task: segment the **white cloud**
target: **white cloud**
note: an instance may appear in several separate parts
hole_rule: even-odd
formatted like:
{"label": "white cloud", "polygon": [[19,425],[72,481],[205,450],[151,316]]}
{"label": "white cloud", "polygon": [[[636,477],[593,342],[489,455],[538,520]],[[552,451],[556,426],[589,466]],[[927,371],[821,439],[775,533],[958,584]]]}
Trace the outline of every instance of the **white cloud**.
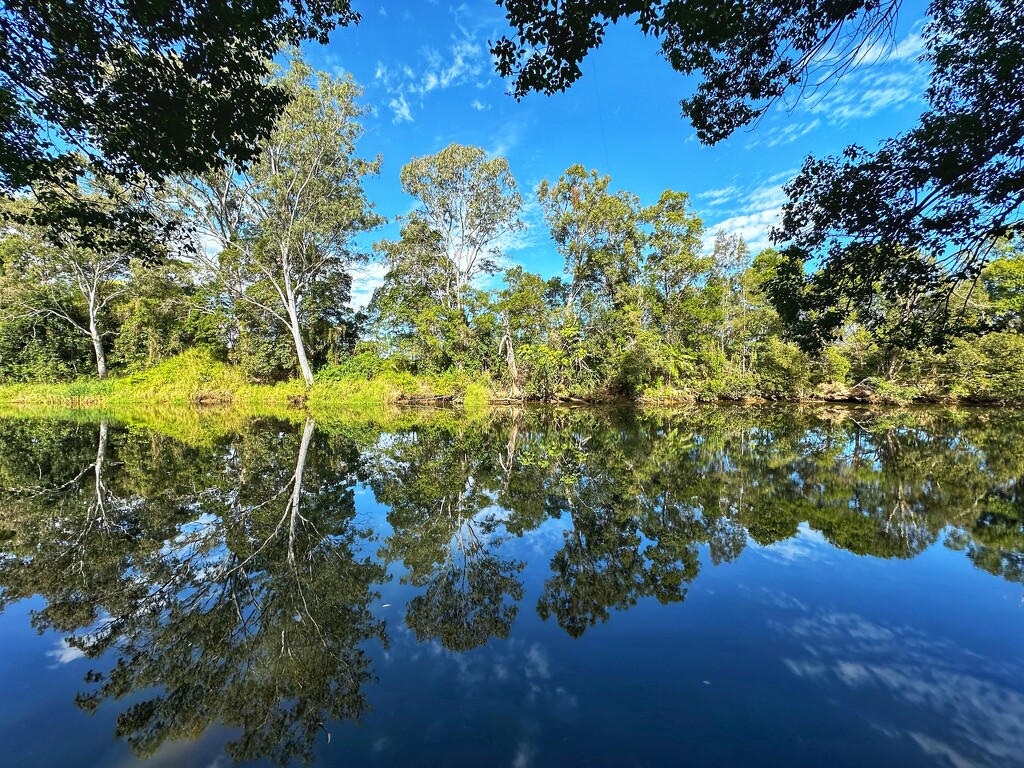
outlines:
{"label": "white cloud", "polygon": [[855,66],[879,63],[897,62],[917,59],[925,51],[925,41],[921,31],[920,22],[905,38],[894,45],[891,40],[878,41],[861,49],[853,62]]}
{"label": "white cloud", "polygon": [[761,210],[780,207],[787,199],[786,195],[781,185],[775,184],[768,184],[754,188],[745,198],[744,207],[745,210]]}
{"label": "white cloud", "polygon": [[403,94],[400,93],[388,102],[388,106],[392,109],[394,115],[392,123],[399,124],[403,122],[414,122],[410,107]]}
{"label": "white cloud", "polygon": [[829,88],[819,97],[810,100],[805,109],[812,114],[819,115],[831,125],[843,125],[851,121],[872,117],[884,111],[899,110],[914,104],[923,103],[923,96],[928,80],[927,67],[916,61],[909,61],[918,43],[904,41],[884,63],[873,66],[856,67],[845,74],[834,87]]}
{"label": "white cloud", "polygon": [[551,677],[549,663],[547,654],[543,647],[538,644],[534,644],[530,648],[526,655],[527,661],[525,668],[526,676],[530,678],[534,677],[545,680]]}
{"label": "white cloud", "polygon": [[697,199],[708,201],[708,205],[715,206],[721,205],[734,200],[740,195],[741,191],[740,187],[733,185],[727,187],[709,190],[696,195]]}
{"label": "white cloud", "polygon": [[741,236],[755,253],[772,245],[769,236],[770,230],[779,223],[783,206],[787,198],[780,184],[763,184],[741,192],[731,193],[728,199],[736,204],[730,207],[735,214],[708,226],[705,233],[705,248],[711,249],[715,235],[720,230],[725,230],[728,234]]}
{"label": "white cloud", "polygon": [[537,747],[529,742],[524,740],[519,743],[517,750],[512,762],[512,768],[528,768],[532,763],[537,751]]}
{"label": "white cloud", "polygon": [[46,655],[54,659],[57,664],[63,665],[85,657],[85,653],[78,648],[71,646],[66,639],[61,638],[54,650],[48,651]]}
{"label": "white cloud", "polygon": [[[771,246],[769,231],[780,221],[782,208],[787,201],[784,185],[796,174],[796,169],[787,169],[765,178],[756,178],[746,182],[735,180],[727,186],[708,190],[695,194],[697,212],[702,218],[705,224],[704,248],[708,251],[712,249],[715,236],[719,230],[725,230],[729,235],[741,235],[754,253]],[[713,209],[709,214],[708,208]]]}
{"label": "white cloud", "polygon": [[507,157],[512,150],[519,144],[523,128],[519,122],[513,121],[507,121],[502,124],[501,127],[492,133],[492,138],[493,144],[485,149],[491,157]]}
{"label": "white cloud", "polygon": [[748,149],[760,146],[772,148],[792,143],[814,130],[820,125],[820,119],[816,118],[809,123],[790,123],[762,138],[758,138],[746,145]]}
{"label": "white cloud", "polygon": [[[900,711],[912,712],[914,728],[903,731],[928,755],[946,757],[952,765],[1005,765],[1016,762],[1024,745],[1024,696],[1012,683],[1020,678],[1022,669],[1013,659],[984,658],[940,637],[905,626],[872,622],[860,615],[833,611],[810,610],[771,625],[809,653],[805,658],[782,658],[782,662],[793,675],[820,685],[851,690],[850,702],[877,710],[879,697],[888,698],[896,707],[889,705],[885,710],[896,715],[888,719],[894,735],[899,735]],[[931,733],[920,732],[930,724]]]}
{"label": "white cloud", "polygon": [[425,94],[437,88],[446,88],[463,83],[480,74],[487,60],[483,46],[466,38],[456,41],[449,49],[451,60],[446,66],[439,56],[434,62],[434,68],[424,73],[422,78],[419,92]]}
{"label": "white cloud", "polygon": [[478,99],[474,99],[471,103],[472,108],[477,111],[485,111],[490,109],[490,106],[484,104]]}
{"label": "white cloud", "polygon": [[782,209],[781,205],[769,209],[757,211],[753,213],[734,216],[721,221],[707,228],[705,238],[705,247],[710,248],[713,243],[715,234],[720,230],[724,230],[731,235],[739,235],[746,241],[752,252],[757,252],[771,246],[769,235],[771,228],[778,224],[781,218]]}
{"label": "white cloud", "polygon": [[504,256],[499,261],[499,265],[503,269],[513,266],[516,262],[509,255],[517,252],[530,251],[544,247],[549,241],[549,236],[543,208],[535,197],[527,195],[520,213],[520,219],[524,225],[524,229],[507,233],[500,237],[494,242],[494,247]]}
{"label": "white cloud", "polygon": [[929,73],[928,66],[920,60],[925,50],[925,40],[922,32],[923,22],[919,22],[904,38],[896,42],[889,38],[880,39],[860,49],[844,71],[836,69],[843,65],[843,55],[836,51],[830,51],[815,62],[813,77],[819,81],[804,92],[798,89],[791,95],[791,111],[819,116],[826,125],[843,126],[854,120],[870,118],[885,111],[895,111],[924,103],[923,95],[928,83]]}
{"label": "white cloud", "polygon": [[382,284],[388,268],[381,262],[370,262],[353,270],[352,292],[350,303],[352,307],[358,309],[365,308],[371,300],[374,290]]}
{"label": "white cloud", "polygon": [[[429,47],[421,50],[422,62],[418,70],[407,64],[391,66],[378,62],[373,79],[382,86],[392,98],[388,103],[395,114],[394,123],[413,122],[412,104],[421,105],[426,97],[433,92],[466,85],[474,85],[480,75],[487,71],[489,60],[486,47],[472,38],[466,30],[461,30],[462,37],[455,38],[444,53]],[[477,109],[486,109],[478,99],[472,105]]]}
{"label": "white cloud", "polygon": [[818,561],[827,560],[827,555],[832,549],[820,533],[810,528],[806,522],[801,522],[798,528],[798,534],[794,537],[773,544],[765,547],[759,547],[758,551],[767,558],[783,564],[789,565],[799,561]]}
{"label": "white cloud", "polygon": [[765,180],[764,184],[777,184],[781,182],[785,182],[793,178],[799,170],[795,168],[788,169],[775,174]]}

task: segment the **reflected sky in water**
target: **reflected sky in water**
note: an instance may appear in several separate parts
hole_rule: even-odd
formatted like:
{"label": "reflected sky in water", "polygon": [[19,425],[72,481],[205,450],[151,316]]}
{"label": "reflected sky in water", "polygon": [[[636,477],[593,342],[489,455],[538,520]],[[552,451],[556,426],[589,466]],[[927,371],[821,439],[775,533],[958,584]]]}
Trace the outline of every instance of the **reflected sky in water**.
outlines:
{"label": "reflected sky in water", "polygon": [[108,418],[8,418],[0,422],[0,729],[9,765],[594,765],[693,764],[1003,766],[1024,764],[1024,422],[1015,411],[886,411],[707,407],[678,411],[511,409],[480,416],[429,410],[285,421],[194,414]]}

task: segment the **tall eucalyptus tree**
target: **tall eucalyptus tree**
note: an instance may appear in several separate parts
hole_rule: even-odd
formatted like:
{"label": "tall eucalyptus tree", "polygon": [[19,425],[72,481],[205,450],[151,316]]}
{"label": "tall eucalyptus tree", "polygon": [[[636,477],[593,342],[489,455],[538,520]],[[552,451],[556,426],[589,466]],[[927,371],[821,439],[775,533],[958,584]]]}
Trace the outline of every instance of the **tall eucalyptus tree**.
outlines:
{"label": "tall eucalyptus tree", "polygon": [[362,91],[349,76],[341,80],[313,70],[298,58],[276,80],[292,98],[254,162],[246,171],[229,170],[190,179],[181,185],[180,208],[185,217],[194,217],[197,240],[196,257],[234,302],[243,302],[269,319],[280,323],[291,336],[299,370],[307,386],[314,381],[303,332],[313,303],[342,306],[351,298],[351,266],[367,258],[354,244],[354,235],[378,226],[384,219],[374,213],[362,187],[363,178],[378,171],[379,159],[367,161],[356,156],[356,144],[365,131],[357,119],[367,112],[355,102]]}
{"label": "tall eucalyptus tree", "polygon": [[452,144],[433,155],[413,158],[402,168],[400,176],[403,190],[416,198],[420,204],[410,217],[438,235],[438,246],[448,262],[445,302],[451,308],[462,309],[465,290],[477,276],[497,272],[503,240],[524,227],[519,217],[523,202],[505,157],[488,158],[487,153],[480,147]]}

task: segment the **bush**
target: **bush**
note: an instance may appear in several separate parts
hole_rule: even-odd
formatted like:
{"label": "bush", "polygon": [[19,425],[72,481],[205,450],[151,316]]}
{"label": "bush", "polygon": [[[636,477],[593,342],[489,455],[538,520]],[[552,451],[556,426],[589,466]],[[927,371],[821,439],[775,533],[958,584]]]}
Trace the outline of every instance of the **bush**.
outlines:
{"label": "bush", "polygon": [[760,345],[756,361],[757,379],[757,388],[761,394],[770,397],[801,396],[810,388],[810,371],[807,355],[794,345],[776,338],[770,338],[765,344]]}
{"label": "bush", "polygon": [[819,362],[821,369],[821,383],[830,383],[844,385],[849,385],[849,378],[852,367],[851,361],[838,349],[834,347],[828,347],[822,352]]}
{"label": "bush", "polygon": [[950,396],[978,400],[999,401],[1024,400],[1024,336],[1014,333],[1002,332],[989,334],[975,338],[964,338],[956,340],[949,351],[942,357],[939,367],[945,390]]}
{"label": "bush", "polygon": [[471,382],[466,386],[463,401],[464,407],[470,410],[477,410],[485,408],[489,405],[491,398],[491,390],[488,382],[478,380]]}
{"label": "bush", "polygon": [[357,378],[369,380],[387,371],[396,370],[390,361],[383,359],[373,351],[361,351],[350,356],[335,364],[327,366],[318,371],[315,377],[318,382],[334,382],[349,378]]}

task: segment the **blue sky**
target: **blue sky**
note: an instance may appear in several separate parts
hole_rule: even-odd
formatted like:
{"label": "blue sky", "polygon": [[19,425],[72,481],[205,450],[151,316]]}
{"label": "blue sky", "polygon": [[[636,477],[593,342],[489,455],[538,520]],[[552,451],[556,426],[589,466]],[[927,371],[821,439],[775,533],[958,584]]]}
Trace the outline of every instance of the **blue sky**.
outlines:
{"label": "blue sky", "polygon": [[[372,111],[364,120],[367,132],[359,147],[364,156],[383,155],[382,174],[366,184],[380,214],[391,218],[409,211],[415,202],[400,191],[398,171],[411,157],[434,153],[452,142],[475,145],[507,158],[528,205],[523,216],[529,228],[508,247],[508,258],[548,277],[561,272],[562,262],[549,238],[532,191],[542,179],[554,180],[576,162],[611,176],[613,188],[629,190],[652,204],[665,188],[688,192],[710,235],[720,228],[743,235],[755,251],[768,245],[767,230],[776,220],[784,198],[780,187],[799,169],[805,156],[836,153],[851,142],[874,148],[880,140],[909,128],[922,109],[928,71],[920,62],[922,4],[905,3],[889,56],[883,61],[870,52],[836,84],[794,104],[778,104],[756,125],[712,147],[703,147],[679,112],[679,99],[692,92],[692,81],[673,70],[659,55],[657,42],[629,24],[610,28],[605,44],[583,62],[584,77],[563,95],[533,95],[519,102],[506,95],[508,84],[495,74],[487,44],[509,31],[501,8],[489,0],[388,3],[353,0],[363,19],[357,27],[336,30],[327,46],[308,45],[304,51],[312,66],[337,74],[350,72],[365,89],[363,101]],[[380,265],[371,265],[355,282],[354,303],[365,303],[381,276]],[[391,225],[375,236],[394,236],[398,229]]]}

